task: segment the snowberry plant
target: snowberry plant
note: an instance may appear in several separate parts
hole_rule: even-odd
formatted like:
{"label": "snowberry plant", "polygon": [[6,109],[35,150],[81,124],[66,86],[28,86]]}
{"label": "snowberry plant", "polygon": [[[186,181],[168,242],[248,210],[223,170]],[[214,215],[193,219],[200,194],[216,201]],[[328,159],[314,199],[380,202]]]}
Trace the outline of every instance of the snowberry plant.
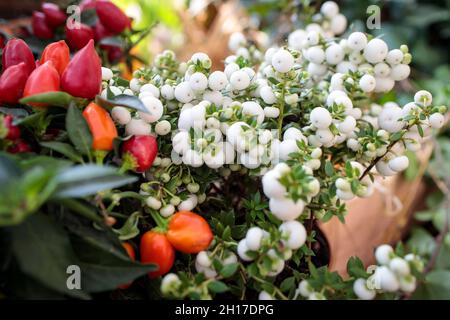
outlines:
{"label": "snowberry plant", "polygon": [[376,180],[402,172],[410,165],[405,150],[417,152],[434,131],[443,126],[446,107],[433,104],[432,94],[419,90],[412,101],[402,106],[393,101],[378,103],[380,96],[392,90],[397,82],[409,78],[411,57],[406,45],[390,49],[384,40],[361,32],[346,32],[347,21],[333,1],[326,1],[310,24],[291,33],[285,41],[265,50],[238,32],[230,37],[229,47],[233,54],[226,58],[223,71],[211,69],[211,59],[204,53],[196,53],[186,62],[179,62],[172,51],[166,51],[157,56],[151,66],[135,71],[133,79],[125,84],[108,69],[103,69],[103,98],[134,96],[140,99],[145,110],[136,112],[120,106],[112,108],[112,117],[125,136],[155,136],[158,142],[158,153],[152,167],[144,171],[140,194],[142,205],[156,220],[169,219],[177,210],[202,212],[213,228],[215,237],[208,249],[191,259],[183,258],[161,281],[161,292],[164,297],[207,299],[226,292],[240,298],[279,299],[314,299],[349,298],[372,299],[379,295],[394,298],[410,294],[415,290],[423,262],[416,255],[396,253],[386,244],[374,251],[378,265],[366,269],[358,259],[349,260],[349,278],[345,280],[323,267],[326,263],[317,258],[320,233],[316,227],[316,221],[326,222],[335,215],[344,222],[347,202],[356,197],[371,197]]}

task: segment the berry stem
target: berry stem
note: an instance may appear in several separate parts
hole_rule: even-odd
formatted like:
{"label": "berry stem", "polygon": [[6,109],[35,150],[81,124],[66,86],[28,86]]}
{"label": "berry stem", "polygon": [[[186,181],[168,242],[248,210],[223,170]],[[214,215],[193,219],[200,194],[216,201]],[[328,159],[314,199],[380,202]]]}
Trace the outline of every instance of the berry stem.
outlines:
{"label": "berry stem", "polygon": [[283,122],[284,114],[285,98],[286,90],[285,86],[285,82],[283,81],[282,85],[283,85],[280,98],[279,108],[280,112],[278,120],[278,133],[280,139],[282,135]]}

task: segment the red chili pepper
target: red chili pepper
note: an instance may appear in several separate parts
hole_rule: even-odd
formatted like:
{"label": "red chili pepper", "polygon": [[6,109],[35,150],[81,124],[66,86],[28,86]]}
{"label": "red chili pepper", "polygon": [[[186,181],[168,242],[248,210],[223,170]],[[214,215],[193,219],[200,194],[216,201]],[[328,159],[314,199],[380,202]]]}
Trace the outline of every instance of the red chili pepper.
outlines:
{"label": "red chili pepper", "polygon": [[171,218],[168,225],[167,238],[174,248],[179,251],[185,253],[197,253],[207,249],[213,239],[213,234],[207,221],[202,217],[192,212],[186,211],[181,211],[174,214]]}
{"label": "red chili pepper", "polygon": [[108,61],[111,63],[115,63],[122,59],[123,55],[123,50],[119,46],[111,45],[100,45],[100,48],[106,51],[108,55]]}
{"label": "red chili pepper", "polygon": [[27,65],[23,62],[19,63],[19,64],[12,66],[5,70],[5,71],[0,78],[0,102],[3,102],[13,104],[17,103],[23,95],[24,90],[28,77]]}
{"label": "red chili pepper", "polygon": [[[128,255],[130,258],[130,260],[135,261],[135,252],[133,247],[130,243],[126,242],[125,241],[122,245],[126,251]],[[126,288],[130,287],[131,283],[129,283],[119,286],[120,289],[128,289]]]}
{"label": "red chili pepper", "polygon": [[14,125],[13,122],[13,118],[11,115],[7,115],[3,117],[3,124],[4,126],[7,130],[7,134],[5,137],[5,139],[12,140],[16,140],[20,138],[21,134],[21,132],[19,126]]}
{"label": "red chili pepper", "polygon": [[[52,92],[60,90],[60,77],[52,62],[51,61],[47,61],[32,72],[27,81],[25,86],[24,93],[24,97],[47,92]],[[33,103],[29,105],[36,107],[45,107],[47,104],[37,103]]]}
{"label": "red chili pepper", "polygon": [[12,154],[22,153],[31,152],[32,150],[31,146],[27,143],[24,141],[20,139],[17,140],[13,142],[15,143],[11,146],[7,148],[7,152],[11,153]]}
{"label": "red chili pepper", "polygon": [[82,23],[78,24],[79,28],[69,28],[67,25],[65,29],[66,38],[68,45],[74,50],[79,50],[86,46],[90,40],[94,39],[94,30],[89,26]]}
{"label": "red chili pepper", "polygon": [[107,37],[109,37],[113,35],[114,34],[107,29],[105,27],[100,21],[97,21],[96,25],[94,27],[95,40],[97,43],[101,40]]}
{"label": "red chili pepper", "polygon": [[140,248],[141,263],[152,263],[157,265],[159,269],[156,271],[149,272],[148,274],[150,278],[155,278],[165,274],[170,271],[173,265],[175,257],[175,250],[169,242],[167,238],[164,234],[154,231],[148,231],[141,237]]}
{"label": "red chili pepper", "polygon": [[123,143],[122,148],[122,155],[129,154],[134,161],[135,166],[134,170],[138,172],[143,172],[150,168],[154,161],[158,151],[156,139],[152,136],[133,136],[128,140]]}
{"label": "red chili pepper", "polygon": [[3,49],[5,46],[5,42],[6,42],[5,38],[3,34],[0,34],[0,49]]}
{"label": "red chili pepper", "polygon": [[115,34],[122,33],[126,29],[131,28],[131,21],[129,17],[127,17],[123,11],[110,1],[106,1],[102,0],[96,2],[96,9],[97,15],[102,24],[109,30]]}
{"label": "red chili pepper", "polygon": [[18,64],[24,62],[26,66],[27,74],[29,75],[36,68],[35,61],[34,57],[32,52],[28,46],[23,40],[19,39],[10,39],[7,43],[3,51],[2,60],[3,71],[10,67]]}
{"label": "red chili pepper", "polygon": [[44,50],[41,57],[39,64],[42,64],[48,61],[52,61],[53,65],[57,70],[60,75],[62,75],[70,61],[70,50],[65,41],[61,40],[62,41],[55,42],[48,45]]}
{"label": "red chili pepper", "polygon": [[51,28],[47,23],[45,14],[43,12],[35,11],[34,11],[32,15],[32,25],[33,33],[37,38],[44,39],[49,39],[53,37],[54,36],[54,32]]}
{"label": "red chili pepper", "polygon": [[57,4],[51,3],[46,3],[48,2],[44,3],[43,3],[41,8],[45,16],[47,24],[51,27],[54,28],[58,27],[62,25],[66,22],[67,16],[60,8]]}
{"label": "red chili pepper", "polygon": [[81,12],[82,12],[89,9],[95,9],[96,4],[96,0],[82,0],[79,5]]}
{"label": "red chili pepper", "polygon": [[100,150],[109,151],[113,149],[113,141],[118,135],[116,127],[109,113],[103,108],[93,102],[92,102],[83,110],[83,115],[87,122],[93,137],[93,143],[92,148],[95,150]]}
{"label": "red chili pepper", "polygon": [[89,99],[94,99],[96,95],[100,93],[102,81],[101,68],[101,61],[95,49],[93,40],[90,40],[88,44],[85,47],[75,54],[62,76],[61,81],[61,86],[62,90],[74,96]]}

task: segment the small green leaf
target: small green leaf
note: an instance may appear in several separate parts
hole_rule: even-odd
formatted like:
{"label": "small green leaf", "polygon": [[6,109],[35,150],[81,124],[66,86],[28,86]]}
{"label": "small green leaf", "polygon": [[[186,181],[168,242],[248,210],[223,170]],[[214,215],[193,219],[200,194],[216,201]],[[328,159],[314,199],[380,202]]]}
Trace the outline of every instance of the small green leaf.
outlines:
{"label": "small green leaf", "polygon": [[393,142],[397,141],[401,139],[403,135],[403,132],[401,131],[399,132],[397,132],[391,135],[390,140]]}
{"label": "small green leaf", "polygon": [[326,175],[330,177],[334,175],[334,170],[333,166],[329,160],[328,159],[325,163],[325,171]]}
{"label": "small green leaf", "polygon": [[268,79],[271,83],[275,85],[279,84],[279,81],[273,77],[269,77]]}
{"label": "small green leaf", "polygon": [[208,289],[213,292],[216,293],[222,293],[228,291],[229,289],[227,285],[221,281],[213,281],[209,283],[208,284]]}
{"label": "small green leaf", "polygon": [[123,226],[119,229],[112,229],[119,235],[119,239],[123,241],[131,239],[139,235],[139,231],[138,224],[140,216],[140,212],[136,212],[132,214],[131,214],[126,221]]}
{"label": "small green leaf", "polygon": [[51,92],[42,93],[26,97],[21,99],[20,102],[22,104],[41,103],[53,106],[67,107],[73,102],[78,100],[66,92],[59,91],[55,91]]}
{"label": "small green leaf", "polygon": [[68,110],[66,117],[66,127],[69,137],[71,141],[79,152],[85,155],[91,155],[92,139],[92,135],[90,131],[89,127],[80,110],[73,104],[71,104]]}
{"label": "small green leaf", "polygon": [[281,291],[285,292],[290,290],[295,284],[295,277],[289,277],[285,279],[284,279],[281,284],[280,287]]}
{"label": "small green leaf", "polygon": [[367,274],[365,270],[364,266],[361,260],[357,257],[352,257],[348,260],[347,265],[347,271],[350,276],[357,278],[367,278]]}
{"label": "small green leaf", "polygon": [[348,160],[345,165],[345,172],[347,177],[352,178],[353,176],[353,168],[350,162]]}
{"label": "small green leaf", "polygon": [[110,98],[105,99],[100,96],[96,96],[96,103],[108,110],[112,109],[115,106],[121,106],[133,109],[147,113],[149,113],[149,111],[138,97],[134,96],[121,94]]}
{"label": "small green leaf", "polygon": [[230,277],[237,271],[239,264],[235,263],[231,263],[233,264],[228,264],[223,267],[220,272],[220,275],[226,278]]}

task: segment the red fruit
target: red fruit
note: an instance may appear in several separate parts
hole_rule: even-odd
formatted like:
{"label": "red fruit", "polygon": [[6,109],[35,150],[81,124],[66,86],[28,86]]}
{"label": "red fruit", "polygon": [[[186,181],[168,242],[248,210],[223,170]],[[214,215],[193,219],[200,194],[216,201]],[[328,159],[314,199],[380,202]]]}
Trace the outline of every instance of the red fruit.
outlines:
{"label": "red fruit", "polygon": [[78,24],[79,28],[69,28],[67,25],[65,29],[66,38],[67,42],[71,49],[75,50],[79,50],[86,46],[90,40],[94,39],[94,30],[89,26],[81,23]]}
{"label": "red fruit", "polygon": [[109,37],[113,35],[114,34],[104,27],[104,26],[99,20],[94,27],[95,40],[97,43],[101,40],[107,37]]}
{"label": "red fruit", "polygon": [[37,37],[41,39],[49,39],[53,37],[54,36],[54,32],[51,28],[47,23],[45,14],[42,12],[34,11],[32,15],[32,24],[33,34]]}
{"label": "red fruit", "polygon": [[3,123],[4,127],[8,130],[7,134],[5,137],[5,139],[11,140],[15,140],[19,139],[21,134],[20,129],[20,128],[12,123],[13,121],[13,117],[10,115],[5,115],[3,119]]}
{"label": "red fruit", "polygon": [[0,34],[0,49],[3,49],[5,45],[6,40],[5,39],[4,35]]}
{"label": "red fruit", "polygon": [[32,51],[24,41],[20,39],[10,39],[7,43],[3,51],[2,60],[3,72],[10,67],[18,64],[24,62],[26,66],[27,74],[28,76],[36,68],[35,61]]}
{"label": "red fruit", "polygon": [[45,16],[47,24],[51,27],[54,28],[58,27],[64,24],[66,20],[67,17],[65,13],[59,7],[59,6],[53,3],[43,3],[42,6],[42,10]]}
{"label": "red fruit", "polygon": [[154,161],[158,151],[156,138],[152,136],[134,136],[122,144],[122,153],[123,155],[127,154],[131,155],[135,162],[136,167],[133,169],[137,172],[143,172],[150,168]]}
{"label": "red fruit", "polygon": [[115,34],[122,33],[126,29],[131,28],[131,21],[129,17],[127,17],[123,11],[110,1],[96,1],[96,9],[97,15],[102,24],[109,30]]}
{"label": "red fruit", "polygon": [[[24,91],[24,97],[30,96],[42,93],[60,91],[60,77],[57,70],[56,70],[51,61],[47,61],[32,72],[27,81]],[[30,105],[37,107],[44,107],[47,105],[40,103],[31,103]]]}
{"label": "red fruit", "polygon": [[66,92],[74,96],[89,99],[94,99],[99,92],[100,94],[102,81],[101,66],[101,61],[95,49],[93,40],[90,40],[88,44],[85,47],[75,54],[62,76],[61,81],[61,89]]}
{"label": "red fruit", "polygon": [[207,249],[213,239],[213,233],[207,221],[199,215],[188,211],[181,211],[174,214],[170,219],[166,236],[169,241],[176,250],[185,253],[197,253]]}
{"label": "red fruit", "polygon": [[174,249],[167,239],[165,235],[154,231],[148,231],[142,236],[140,244],[140,254],[142,263],[152,263],[158,266],[158,271],[149,272],[148,274],[150,278],[155,278],[165,274],[170,271],[173,265],[175,257],[175,251]]}
{"label": "red fruit", "polygon": [[[41,57],[39,64],[43,64],[47,61],[52,61],[53,65],[57,70],[60,75],[62,75],[70,61],[70,50],[64,40],[60,40],[62,41],[55,42],[48,45],[44,50]],[[37,64],[38,67],[38,61]]]}
{"label": "red fruit", "polygon": [[20,139],[19,139],[15,141],[13,146],[10,146],[6,151],[12,154],[22,153],[31,152],[32,150],[30,145],[24,141]]}
{"label": "red fruit", "polygon": [[89,9],[95,9],[96,5],[96,0],[82,0],[79,5],[81,12],[82,12]]}
{"label": "red fruit", "polygon": [[115,63],[122,59],[123,55],[123,51],[120,47],[112,45],[100,45],[100,48],[106,51],[108,55],[108,61],[111,63]]}
{"label": "red fruit", "polygon": [[28,77],[27,65],[23,62],[19,63],[19,64],[12,66],[5,70],[5,71],[0,78],[0,102],[4,102],[12,104],[17,103],[23,95],[24,90]]}

